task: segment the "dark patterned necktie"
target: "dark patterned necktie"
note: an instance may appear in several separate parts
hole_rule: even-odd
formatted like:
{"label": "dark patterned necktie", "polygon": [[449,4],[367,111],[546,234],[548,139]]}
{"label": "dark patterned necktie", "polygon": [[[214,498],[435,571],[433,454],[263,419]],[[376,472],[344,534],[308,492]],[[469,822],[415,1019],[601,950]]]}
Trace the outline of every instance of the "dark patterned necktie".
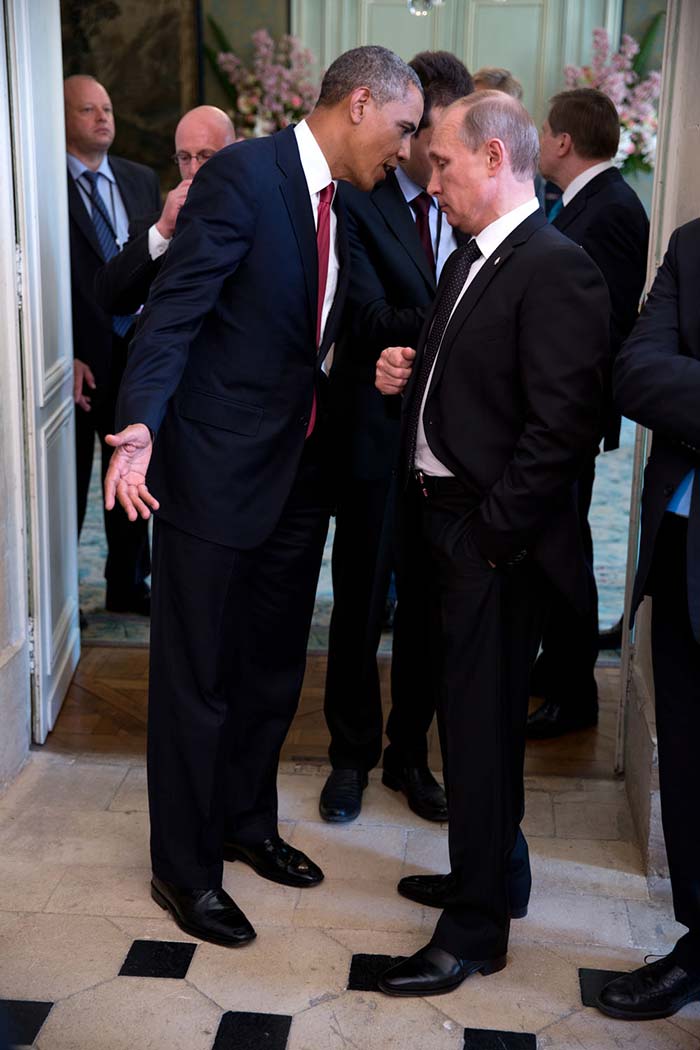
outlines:
{"label": "dark patterned necktie", "polygon": [[482,255],[475,239],[471,239],[468,244],[455,250],[450,257],[450,271],[435,307],[432,324],[427,339],[419,366],[419,373],[413,391],[407,426],[408,438],[408,462],[409,470],[413,469],[415,457],[418,427],[423,399],[436,358],[455,305],[468,277],[472,265]]}
{"label": "dark patterned necktie", "polygon": [[433,248],[429,217],[430,209],[433,205],[433,198],[424,190],[409,203],[416,215],[416,228],[432,273],[436,274],[436,265]]}
{"label": "dark patterned necktie", "polygon": [[[106,262],[118,254],[119,249],[114,228],[110,219],[104,199],[99,191],[97,183],[98,173],[87,170],[82,173],[81,177],[85,178],[89,186],[92,210],[91,215],[101,253]],[[112,316],[112,330],[123,339],[133,324],[133,316]]]}

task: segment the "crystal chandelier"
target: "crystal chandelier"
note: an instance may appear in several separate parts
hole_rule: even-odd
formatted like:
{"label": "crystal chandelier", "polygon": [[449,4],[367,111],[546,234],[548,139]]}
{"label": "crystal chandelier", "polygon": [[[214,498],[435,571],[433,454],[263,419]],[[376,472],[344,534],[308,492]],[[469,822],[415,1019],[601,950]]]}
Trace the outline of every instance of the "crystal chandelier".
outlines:
{"label": "crystal chandelier", "polygon": [[411,14],[420,17],[427,16],[433,8],[443,6],[445,0],[407,0],[408,9]]}

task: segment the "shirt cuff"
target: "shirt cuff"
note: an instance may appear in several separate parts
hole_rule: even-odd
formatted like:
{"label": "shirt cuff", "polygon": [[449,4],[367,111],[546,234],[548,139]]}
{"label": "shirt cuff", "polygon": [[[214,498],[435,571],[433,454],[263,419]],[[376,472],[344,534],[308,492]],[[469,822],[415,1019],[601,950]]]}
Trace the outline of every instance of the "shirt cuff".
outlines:
{"label": "shirt cuff", "polygon": [[152,260],[155,260],[165,253],[171,240],[162,236],[158,230],[155,224],[148,229],[148,244],[149,254]]}

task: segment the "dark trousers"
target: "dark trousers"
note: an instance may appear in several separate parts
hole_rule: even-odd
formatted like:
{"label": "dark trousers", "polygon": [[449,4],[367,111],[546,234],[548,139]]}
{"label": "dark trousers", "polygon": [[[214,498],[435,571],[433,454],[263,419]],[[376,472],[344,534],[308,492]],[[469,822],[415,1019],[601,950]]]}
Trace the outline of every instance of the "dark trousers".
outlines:
{"label": "dark trousers", "polygon": [[331,736],[329,755],[333,768],[372,769],[381,757],[383,724],[380,684],[376,657],[391,572],[395,569],[397,601],[393,638],[392,673],[392,708],[386,725],[390,747],[386,759],[393,764],[422,765],[427,764],[427,733],[435,713],[434,690],[422,648],[413,645],[416,633],[424,637],[425,604],[415,602],[415,588],[407,581],[397,558],[395,534],[395,481],[390,476],[372,480],[350,476],[342,480],[338,498],[332,560],[334,603],[330,627],[324,712]]}
{"label": "dark trousers", "polygon": [[667,513],[658,534],[648,589],[652,595],[652,651],[659,761],[659,774],[662,820],[672,886],[675,916],[678,922],[688,927],[690,932],[679,943],[679,952],[687,954],[692,969],[700,971],[700,843],[695,806],[700,798],[700,765],[697,760],[700,743],[700,645],[691,631],[688,606],[686,544],[687,540],[687,520]]}
{"label": "dark trousers", "polygon": [[472,510],[458,481],[449,479],[426,501],[412,484],[406,511],[420,514],[421,541],[432,580],[432,657],[439,686],[438,715],[449,812],[449,844],[451,869],[458,886],[458,900],[441,914],[432,941],[457,956],[472,959],[490,958],[506,952],[510,917],[508,869],[524,808],[523,773],[529,674],[540,642],[546,590],[539,570],[526,559],[514,567],[493,569],[478,551],[470,536],[469,519]]}
{"label": "dark trousers", "polygon": [[254,550],[239,550],[198,539],[155,517],[148,739],[148,779],[153,871],[162,878],[184,888],[221,886],[223,841],[253,844],[277,833],[276,777],[280,750],[296,710],[304,674],[307,641],[330,510],[328,475],[315,435],[308,441],[297,476],[281,518],[270,537]]}
{"label": "dark trousers", "polygon": [[[94,391],[86,390],[92,401],[91,411],[87,412],[76,406],[75,419],[78,533],[79,537],[85,517],[94,457],[95,435],[99,437],[101,448],[101,479],[103,483],[113,450],[104,440],[107,434],[114,433],[115,425],[114,419],[116,400],[126,358],[127,341],[115,335],[113,339],[113,365],[111,375],[105,386]],[[128,596],[143,583],[151,570],[147,520],[139,518],[131,523],[120,505],[110,511],[103,510],[105,533],[108,553],[104,574],[113,597]]]}
{"label": "dark trousers", "polygon": [[546,698],[554,700],[570,709],[578,706],[595,704],[597,700],[597,688],[594,671],[598,655],[598,595],[594,572],[592,535],[588,520],[595,474],[595,456],[591,456],[577,482],[577,509],[587,566],[590,596],[588,614],[579,613],[553,586],[542,639],[542,650],[537,661],[536,673],[538,685]]}

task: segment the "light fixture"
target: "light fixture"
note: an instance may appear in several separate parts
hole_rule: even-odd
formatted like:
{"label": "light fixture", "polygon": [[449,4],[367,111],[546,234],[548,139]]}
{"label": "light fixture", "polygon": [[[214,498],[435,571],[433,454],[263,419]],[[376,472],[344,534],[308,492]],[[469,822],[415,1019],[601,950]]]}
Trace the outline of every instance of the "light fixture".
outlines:
{"label": "light fixture", "polygon": [[408,9],[411,14],[420,17],[427,16],[433,8],[443,6],[445,0],[407,0]]}

